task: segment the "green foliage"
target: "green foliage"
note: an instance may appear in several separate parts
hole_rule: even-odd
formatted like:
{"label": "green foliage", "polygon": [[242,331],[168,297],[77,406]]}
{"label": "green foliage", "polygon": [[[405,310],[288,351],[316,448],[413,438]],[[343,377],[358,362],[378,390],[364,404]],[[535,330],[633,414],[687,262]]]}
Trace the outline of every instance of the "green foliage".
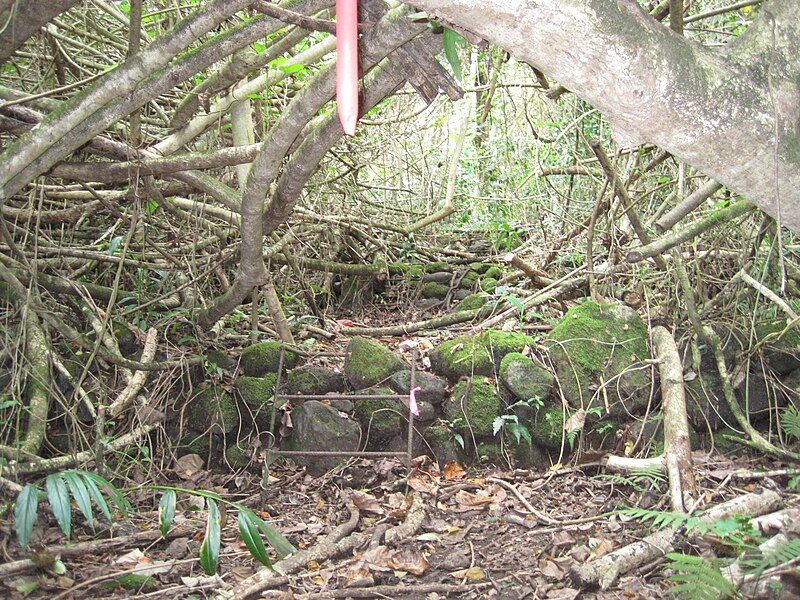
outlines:
{"label": "green foliage", "polygon": [[466,46],[466,40],[460,35],[449,29],[444,29],[443,36],[443,43],[445,55],[450,65],[457,80],[461,80],[463,75],[462,68],[458,52],[459,45]]}
{"label": "green foliage", "polygon": [[733,586],[721,573],[719,567],[706,558],[677,553],[668,553],[667,556],[670,560],[667,567],[677,572],[669,578],[678,584],[670,589],[670,592],[680,597],[695,600],[715,600],[725,598],[736,598],[741,597]]}
{"label": "green foliage", "polygon": [[[96,473],[83,470],[74,469],[52,474],[45,478],[45,487],[48,503],[64,535],[69,539],[72,528],[72,509],[70,497],[74,500],[77,507],[90,525],[94,526],[93,502],[100,510],[107,520],[111,520],[111,513],[106,497],[110,498],[124,516],[128,515],[128,503],[111,483]],[[40,488],[32,484],[27,484],[17,498],[15,509],[15,528],[18,540],[22,548],[27,546],[37,517]]]}
{"label": "green foliage", "polygon": [[532,440],[531,434],[527,427],[520,423],[517,415],[513,414],[504,414],[495,418],[493,425],[494,436],[501,432],[507,432],[514,440],[517,445],[521,444],[523,439],[531,446]]}
{"label": "green foliage", "polygon": [[666,481],[666,477],[657,467],[634,470],[631,474],[627,476],[611,473],[600,473],[594,477],[607,480],[619,485],[625,485],[630,487],[639,492],[644,492],[653,489],[660,489],[660,486]]}
{"label": "green foliage", "polygon": [[783,430],[786,434],[800,440],[800,410],[794,405],[789,405],[781,412],[780,419],[780,423]]}
{"label": "green foliage", "polygon": [[165,537],[168,533],[175,515],[176,499],[176,492],[173,490],[167,490],[162,496],[159,503],[158,513],[159,517],[159,526],[162,536]]}
{"label": "green foliage", "polygon": [[200,548],[199,554],[201,566],[206,575],[212,575],[216,573],[218,563],[221,539],[221,516],[216,503],[213,499],[207,499],[208,512],[205,536]]}
{"label": "green foliage", "polygon": [[800,559],[800,538],[794,538],[785,540],[764,551],[757,549],[750,552],[742,559],[741,564],[746,570],[748,574],[759,576],[768,568],[787,563]]}

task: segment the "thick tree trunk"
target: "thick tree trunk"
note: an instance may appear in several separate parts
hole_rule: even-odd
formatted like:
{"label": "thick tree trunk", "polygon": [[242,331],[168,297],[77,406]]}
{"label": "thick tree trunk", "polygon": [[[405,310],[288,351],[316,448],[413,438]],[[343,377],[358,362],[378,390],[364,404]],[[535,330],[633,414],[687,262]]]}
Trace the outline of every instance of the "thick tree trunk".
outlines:
{"label": "thick tree trunk", "polygon": [[735,42],[722,50],[706,48],[675,33],[628,0],[416,0],[412,3],[432,16],[466,29],[507,50],[512,55],[551,76],[602,112],[610,121],[618,139],[627,146],[650,142],[668,151],[747,198],[788,228],[800,232],[800,133],[797,128],[800,111],[798,80],[800,73],[800,21],[796,20],[795,1],[775,0],[764,4],[759,19]]}

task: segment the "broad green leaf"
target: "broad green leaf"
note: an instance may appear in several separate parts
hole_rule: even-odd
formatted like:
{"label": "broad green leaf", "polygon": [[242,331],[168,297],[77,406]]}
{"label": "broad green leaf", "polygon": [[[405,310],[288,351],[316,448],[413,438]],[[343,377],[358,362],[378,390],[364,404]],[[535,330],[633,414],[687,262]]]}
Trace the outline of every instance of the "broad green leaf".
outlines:
{"label": "broad green leaf", "polygon": [[124,238],[121,236],[116,236],[111,239],[109,244],[107,252],[111,256],[115,255],[121,244]]}
{"label": "broad green leaf", "polygon": [[455,78],[460,81],[462,78],[462,69],[458,53],[457,44],[458,39],[463,37],[452,30],[445,28],[443,34],[443,44],[445,55],[453,70]]}
{"label": "broad green leaf", "polygon": [[174,490],[167,490],[162,496],[160,500],[158,512],[159,516],[160,530],[162,536],[166,537],[173,522],[175,514],[176,500],[176,494]]}
{"label": "broad green leaf", "polygon": [[71,508],[68,489],[60,473],[55,473],[48,476],[45,481],[49,504],[57,521],[65,536],[69,539],[71,532]]}
{"label": "broad green leaf", "polygon": [[128,502],[115,486],[98,474],[90,471],[83,471],[81,473],[84,475],[84,479],[90,479],[99,487],[105,488],[105,492],[113,501],[124,517],[128,517],[130,506]]}
{"label": "broad green leaf", "polygon": [[260,562],[267,567],[272,568],[272,564],[260,535],[258,524],[253,520],[258,518],[250,510],[240,510],[238,518],[239,529],[243,540],[250,553]]}
{"label": "broad green leaf", "polygon": [[292,545],[278,530],[253,514],[253,516],[258,527],[265,536],[270,544],[275,550],[278,556],[279,560],[297,552],[297,548]]}
{"label": "broad green leaf", "polygon": [[215,500],[208,499],[208,516],[205,536],[200,549],[200,563],[205,574],[210,576],[216,573],[219,557],[221,529],[220,514]]}
{"label": "broad green leaf", "polygon": [[21,547],[27,547],[37,515],[39,489],[33,485],[27,484],[17,497],[14,514],[15,518],[15,527],[18,540]]}
{"label": "broad green leaf", "polygon": [[90,498],[88,490],[81,476],[76,471],[66,471],[62,474],[76,502],[78,509],[82,512],[90,526],[94,527],[94,521]]}
{"label": "broad green leaf", "polygon": [[107,520],[111,522],[111,514],[107,503],[102,493],[93,479],[84,475],[83,480],[89,492],[91,497],[99,508]]}

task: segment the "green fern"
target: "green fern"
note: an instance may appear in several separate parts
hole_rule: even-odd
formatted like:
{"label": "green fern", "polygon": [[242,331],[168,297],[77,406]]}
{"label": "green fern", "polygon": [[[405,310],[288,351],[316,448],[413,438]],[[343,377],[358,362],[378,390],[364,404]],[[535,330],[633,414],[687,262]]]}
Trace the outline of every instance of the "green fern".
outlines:
{"label": "green fern", "polygon": [[689,600],[719,600],[725,598],[740,598],[741,596],[731,583],[723,576],[718,566],[705,558],[677,553],[668,553],[667,556],[670,560],[667,567],[677,572],[668,578],[677,584],[670,589],[670,593]]}
{"label": "green fern", "polygon": [[796,539],[786,540],[765,551],[759,549],[755,549],[749,553],[750,555],[740,561],[747,573],[759,576],[766,569],[794,561],[800,558],[800,538],[794,538]]}
{"label": "green fern", "polygon": [[702,533],[708,532],[709,526],[695,517],[682,513],[666,511],[660,511],[642,508],[628,508],[617,511],[623,515],[646,522],[650,521],[655,528],[660,530],[669,527],[676,530],[684,526],[687,531],[692,531]]}
{"label": "green fern", "polygon": [[800,411],[795,405],[790,405],[781,412],[780,419],[780,423],[782,428],[786,434],[800,440]]}
{"label": "green fern", "polygon": [[631,487],[638,492],[643,492],[653,489],[659,490],[661,485],[666,481],[665,476],[657,470],[650,471],[646,469],[632,472],[630,476],[623,476],[618,474],[608,473],[602,473],[594,477],[608,480],[617,485],[625,485]]}

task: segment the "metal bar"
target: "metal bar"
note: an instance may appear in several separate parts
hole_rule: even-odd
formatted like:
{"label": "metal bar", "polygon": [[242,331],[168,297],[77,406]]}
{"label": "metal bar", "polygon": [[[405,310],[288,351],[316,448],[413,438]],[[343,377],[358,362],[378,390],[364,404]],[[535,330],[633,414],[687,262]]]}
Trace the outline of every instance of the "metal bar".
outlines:
{"label": "metal bar", "polygon": [[270,450],[270,455],[291,456],[319,456],[358,457],[406,457],[408,452],[389,452],[367,451],[299,451],[277,450]]}
{"label": "metal bar", "polygon": [[367,394],[355,395],[338,394],[322,395],[304,395],[276,394],[275,398],[279,400],[324,400],[338,399],[361,400],[371,399],[390,400],[403,400],[407,397],[404,395],[371,395]]}
{"label": "metal bar", "polygon": [[410,468],[413,457],[413,443],[414,421],[414,416],[411,403],[411,397],[414,393],[416,374],[416,360],[417,350],[415,347],[412,354],[412,359],[410,379],[410,392],[408,400],[409,406],[408,428],[407,441],[407,466]]}

